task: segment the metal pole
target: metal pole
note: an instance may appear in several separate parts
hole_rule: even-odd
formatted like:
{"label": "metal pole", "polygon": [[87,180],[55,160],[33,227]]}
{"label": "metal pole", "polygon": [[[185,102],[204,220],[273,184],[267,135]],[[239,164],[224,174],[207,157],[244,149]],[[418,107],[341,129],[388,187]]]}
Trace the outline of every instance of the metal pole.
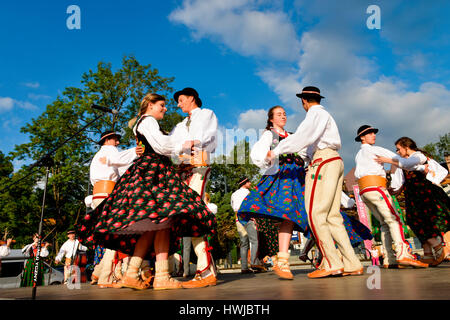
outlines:
{"label": "metal pole", "polygon": [[40,254],[41,252],[41,238],[42,232],[43,218],[45,205],[46,195],[47,185],[49,173],[49,166],[47,166],[46,169],[46,173],[44,191],[43,198],[39,228],[38,234],[39,236],[38,240],[37,251],[35,259],[33,278],[32,299],[33,300],[35,300],[39,273]]}

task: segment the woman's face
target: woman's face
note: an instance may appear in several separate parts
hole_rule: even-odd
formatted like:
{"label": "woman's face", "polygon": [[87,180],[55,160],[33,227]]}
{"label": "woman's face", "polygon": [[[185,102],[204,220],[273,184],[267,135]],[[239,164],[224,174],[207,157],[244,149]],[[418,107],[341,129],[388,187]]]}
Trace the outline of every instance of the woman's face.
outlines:
{"label": "woman's face", "polygon": [[399,144],[397,144],[396,147],[396,152],[402,157],[407,157],[407,148],[405,147],[403,147]]}
{"label": "woman's face", "polygon": [[146,114],[153,116],[156,120],[162,120],[167,109],[165,105],[165,101],[161,100],[154,103],[152,103],[150,102],[147,109]]}
{"label": "woman's face", "polygon": [[277,127],[284,128],[285,125],[287,120],[286,113],[284,109],[282,108],[275,108],[273,112],[273,117],[271,121],[272,121],[274,127]]}

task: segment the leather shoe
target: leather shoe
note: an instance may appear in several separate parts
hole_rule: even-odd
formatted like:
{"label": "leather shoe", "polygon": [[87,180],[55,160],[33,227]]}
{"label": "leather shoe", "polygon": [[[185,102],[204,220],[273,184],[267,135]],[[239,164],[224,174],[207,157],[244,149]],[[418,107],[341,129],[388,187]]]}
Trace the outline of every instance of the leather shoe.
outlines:
{"label": "leather shoe", "polygon": [[254,272],[258,273],[262,273],[267,272],[267,270],[264,266],[260,265],[251,265],[251,268]]}
{"label": "leather shoe", "polygon": [[254,272],[255,271],[248,269],[244,269],[246,270],[241,270],[241,274],[253,274]]}
{"label": "leather shoe", "polygon": [[195,279],[186,282],[182,282],[182,287],[185,288],[198,288],[217,285],[216,284],[217,280],[214,274],[210,274],[210,275],[204,278],[199,274],[198,274],[193,278]]}
{"label": "leather shoe", "polygon": [[405,266],[404,266],[397,264],[386,264],[382,266],[384,267],[382,268],[387,269],[403,269],[407,267]]}
{"label": "leather shoe", "polygon": [[328,271],[324,269],[318,269],[312,272],[307,275],[308,277],[313,279],[316,278],[320,278],[332,276],[342,276],[344,271],[342,267],[341,269],[334,270],[330,270]]}
{"label": "leather shoe", "polygon": [[346,276],[363,275],[364,273],[364,268],[361,268],[361,269],[353,271],[348,271],[350,272],[344,271],[342,275],[345,276]]}
{"label": "leather shoe", "polygon": [[410,266],[416,268],[427,268],[428,266],[428,264],[424,263],[414,259],[412,259],[408,257],[405,257],[397,261],[399,265],[407,266]]}

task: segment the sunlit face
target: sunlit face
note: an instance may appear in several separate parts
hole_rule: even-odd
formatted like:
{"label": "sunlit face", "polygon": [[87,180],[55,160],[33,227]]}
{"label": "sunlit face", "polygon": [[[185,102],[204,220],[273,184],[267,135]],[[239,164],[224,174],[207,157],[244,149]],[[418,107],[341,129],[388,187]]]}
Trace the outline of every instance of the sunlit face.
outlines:
{"label": "sunlit face", "polygon": [[403,147],[399,144],[397,144],[396,147],[396,152],[402,157],[407,157],[407,148]]}
{"label": "sunlit face", "polygon": [[284,128],[285,125],[287,120],[286,113],[284,109],[282,108],[276,108],[275,110],[274,108],[272,120],[273,126],[277,127]]}
{"label": "sunlit face", "polygon": [[111,137],[113,138],[106,139],[104,145],[109,145],[116,146],[120,144],[120,140],[115,136]]}
{"label": "sunlit face", "polygon": [[154,103],[152,103],[150,102],[147,109],[146,114],[150,115],[156,119],[157,120],[162,120],[167,109],[164,100],[161,100]]}
{"label": "sunlit face", "polygon": [[195,108],[195,100],[193,96],[179,95],[177,103],[178,103],[178,107],[185,113],[189,113],[193,109]]}
{"label": "sunlit face", "polygon": [[361,142],[364,143],[372,145],[375,144],[376,140],[376,133],[372,132],[368,133],[363,136],[361,136]]}

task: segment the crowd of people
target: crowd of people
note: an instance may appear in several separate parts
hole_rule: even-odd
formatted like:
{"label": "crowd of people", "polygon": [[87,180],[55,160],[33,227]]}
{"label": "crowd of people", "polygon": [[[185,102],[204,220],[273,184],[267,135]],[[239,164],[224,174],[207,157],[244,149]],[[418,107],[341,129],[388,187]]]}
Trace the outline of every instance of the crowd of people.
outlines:
{"label": "crowd of people", "polygon": [[[217,269],[212,255],[211,238],[216,232],[217,205],[211,204],[205,192],[210,173],[210,154],[216,150],[218,121],[213,111],[204,107],[197,91],[190,87],[174,93],[174,98],[180,108],[187,116],[169,133],[161,131],[159,124],[167,110],[165,97],[154,93],[147,94],[142,100],[137,117],[128,123],[136,138],[136,147],[121,151],[117,149],[121,136],[113,131],[104,132],[99,140],[100,149],[91,162],[90,177],[94,192],[85,201],[90,208],[77,227],[77,241],[73,230],[68,235],[70,240],[62,246],[55,262],[63,262],[68,271],[75,251],[95,250],[94,269],[91,283],[103,288],[130,288],[141,290],[152,288],[156,290],[208,287],[217,284]],[[252,162],[264,172],[254,189],[249,178],[243,176],[231,198],[231,205],[236,215],[236,226],[240,239],[241,273],[267,272],[266,258],[270,257],[274,272],[282,279],[294,279],[289,263],[291,238],[295,229],[307,238],[303,258],[315,243],[321,257],[321,264],[306,276],[311,279],[341,276],[356,276],[364,274],[363,265],[355,253],[353,246],[372,238],[371,229],[339,209],[349,200],[343,191],[344,165],[339,153],[341,140],[335,120],[321,103],[324,98],[317,87],[309,86],[297,94],[307,115],[294,133],[285,131],[287,117],[283,106],[274,106],[269,111],[264,133],[252,148],[250,155]],[[356,164],[355,174],[363,202],[380,224],[384,268],[421,267],[438,266],[449,254],[442,237],[449,229],[450,199],[437,184],[434,164],[426,153],[420,150],[412,139],[404,136],[395,142],[397,153],[375,145],[378,129],[364,124],[357,130],[355,141],[362,144],[355,158]],[[424,250],[424,258],[414,256],[405,237],[402,221],[391,196],[403,189],[406,197],[406,219],[408,225],[420,241]],[[197,270],[190,281],[178,281],[170,272],[170,257],[176,254],[182,258],[183,276],[188,278],[191,245],[195,254]],[[396,169],[388,181],[384,163],[393,164]],[[379,264],[378,255],[373,252],[373,264]],[[33,245],[25,249],[31,253]],[[71,275],[67,270],[65,280]]]}

